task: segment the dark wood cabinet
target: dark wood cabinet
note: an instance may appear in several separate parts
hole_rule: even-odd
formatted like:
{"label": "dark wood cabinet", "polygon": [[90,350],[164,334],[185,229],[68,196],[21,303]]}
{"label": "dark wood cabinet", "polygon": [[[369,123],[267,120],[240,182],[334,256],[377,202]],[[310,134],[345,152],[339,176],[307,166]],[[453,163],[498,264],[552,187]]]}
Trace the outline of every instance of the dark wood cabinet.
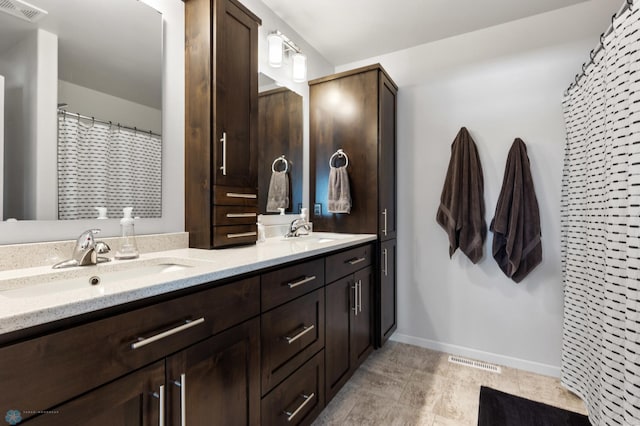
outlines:
{"label": "dark wood cabinet", "polygon": [[380,344],[384,344],[391,335],[397,328],[397,295],[396,276],[397,256],[396,252],[397,242],[396,238],[381,242],[379,255],[380,261],[380,290],[377,294],[378,299],[376,303],[380,313],[376,317],[380,319],[376,323],[376,336],[379,340]]}
{"label": "dark wood cabinet", "polygon": [[[256,223],[237,225],[236,216],[229,218],[212,213],[214,206],[245,206],[247,215],[257,213],[258,138],[257,129],[258,27],[262,21],[236,0],[186,0],[185,7],[186,132],[185,139],[185,219],[191,247],[212,248],[256,242],[257,234]],[[217,193],[238,195],[221,200]],[[236,228],[225,228],[232,225]]]}
{"label": "dark wood cabinet", "polygon": [[175,354],[167,359],[168,418],[173,425],[208,426],[213,424],[236,425],[256,425],[260,423],[260,360],[260,329],[259,320],[255,318]]}
{"label": "dark wood cabinet", "polygon": [[[140,426],[155,426],[160,424],[160,418],[166,415],[162,410],[161,399],[166,398],[165,373],[164,362],[159,362],[137,371],[64,404],[43,412],[39,416],[26,419],[18,423],[33,426],[69,425],[88,426],[111,426],[115,425]],[[30,405],[19,407],[24,410]]]}
{"label": "dark wood cabinet", "polygon": [[[322,231],[378,234],[378,243],[397,239],[397,199],[396,195],[397,167],[396,133],[397,129],[397,86],[379,63],[310,81],[310,207],[319,206],[322,213],[317,214],[317,208],[311,208],[314,230]],[[349,158],[348,169],[352,202],[351,214],[332,214],[327,211],[327,191],[330,166],[329,159],[339,149],[343,149]],[[381,256],[376,256],[376,272],[374,287],[375,298],[376,346],[381,346],[390,335],[389,328],[385,325],[383,315],[396,317],[395,297],[392,306],[390,299],[382,297],[382,292],[389,293],[392,285],[394,295],[396,285],[395,274],[382,276]],[[386,304],[383,308],[378,302],[384,300]]]}
{"label": "dark wood cabinet", "polygon": [[326,399],[328,403],[348,380],[359,365],[363,362],[373,349],[374,336],[373,331],[374,296],[373,289],[373,271],[372,267],[367,267],[326,286],[326,308],[325,377]]}

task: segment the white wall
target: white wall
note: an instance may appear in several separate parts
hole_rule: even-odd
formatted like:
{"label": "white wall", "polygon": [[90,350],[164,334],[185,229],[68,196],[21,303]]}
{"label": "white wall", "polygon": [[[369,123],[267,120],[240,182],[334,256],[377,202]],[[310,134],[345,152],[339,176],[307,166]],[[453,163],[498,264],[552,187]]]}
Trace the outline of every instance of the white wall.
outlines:
{"label": "white wall", "polygon": [[[142,219],[136,222],[136,232],[141,234],[179,232],[184,230],[184,53],[184,3],[180,0],[142,0],[147,4],[161,12],[163,16],[164,43],[163,48],[163,118],[162,128],[163,140],[163,184],[162,194],[163,206],[162,219]],[[12,223],[0,223],[0,244],[73,239],[83,230],[95,227],[101,228],[103,236],[117,236],[119,232],[119,222],[116,218],[107,220],[45,221],[31,221]]]}
{"label": "white wall", "polygon": [[[379,61],[399,85],[398,112],[398,329],[393,339],[552,375],[559,375],[563,299],[559,245],[561,176],[565,135],[561,104],[562,94],[608,24],[611,14],[619,5],[617,1],[584,4],[339,67],[339,71]],[[491,256],[492,233],[488,233],[484,258],[475,266],[459,251],[449,260],[447,235],[434,220],[450,155],[450,145],[462,125],[469,129],[477,144],[484,172],[487,226],[492,219],[501,185],[507,153],[515,137],[521,137],[527,145],[541,215],[543,262],[519,285],[504,276]]]}
{"label": "white wall", "polygon": [[104,121],[109,121],[144,130],[151,130],[156,133],[161,133],[162,127],[162,111],[151,107],[120,98],[62,80],[58,80],[58,102],[67,104],[66,111],[77,113],[90,117],[95,117]]}

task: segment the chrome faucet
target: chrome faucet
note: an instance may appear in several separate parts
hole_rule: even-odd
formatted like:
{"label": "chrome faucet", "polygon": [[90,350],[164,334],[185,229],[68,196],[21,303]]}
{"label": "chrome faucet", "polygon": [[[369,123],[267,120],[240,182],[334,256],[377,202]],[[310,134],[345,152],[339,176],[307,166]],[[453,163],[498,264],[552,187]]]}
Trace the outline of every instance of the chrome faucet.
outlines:
{"label": "chrome faucet", "polygon": [[309,224],[306,220],[301,218],[297,218],[291,222],[290,226],[289,231],[285,236],[285,238],[298,237],[303,235],[307,235],[311,229]]}
{"label": "chrome faucet", "polygon": [[110,251],[110,247],[104,242],[95,240],[94,236],[100,232],[100,229],[92,229],[84,232],[78,237],[73,253],[72,258],[58,263],[52,266],[55,269],[77,266],[96,265],[96,264],[110,261],[111,259],[97,255],[107,253]]}

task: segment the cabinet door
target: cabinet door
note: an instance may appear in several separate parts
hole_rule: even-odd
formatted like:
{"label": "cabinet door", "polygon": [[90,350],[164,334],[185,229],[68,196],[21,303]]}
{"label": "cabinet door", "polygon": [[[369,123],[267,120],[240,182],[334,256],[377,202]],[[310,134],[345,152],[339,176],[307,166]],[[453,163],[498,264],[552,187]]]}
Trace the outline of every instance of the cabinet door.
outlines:
{"label": "cabinet door", "polygon": [[396,144],[396,89],[384,74],[380,72],[380,86],[379,115],[380,119],[379,172],[379,226],[378,233],[381,239],[384,240],[396,237],[396,163],[397,159]]}
{"label": "cabinet door", "polygon": [[379,283],[378,298],[379,296],[378,307],[379,311],[377,317],[378,324],[376,324],[377,334],[377,345],[382,346],[397,328],[397,291],[396,276],[397,254],[397,239],[382,241],[380,248],[380,256]]}
{"label": "cabinet door", "polygon": [[231,0],[221,0],[216,2],[217,19],[216,24],[217,37],[216,46],[216,64],[213,120],[214,124],[213,143],[213,168],[214,184],[257,188],[257,164],[258,159],[257,142],[257,93],[258,89],[257,84],[258,72],[257,67],[258,53],[257,22]]}
{"label": "cabinet door", "polygon": [[351,326],[350,330],[351,356],[351,367],[355,368],[366,359],[373,349],[373,321],[374,307],[373,298],[374,294],[373,290],[374,280],[372,267],[369,267],[358,271],[354,275],[354,284],[355,288],[354,295],[356,297],[355,306],[356,309],[351,311]]}
{"label": "cabinet door", "polygon": [[167,359],[167,386],[169,390],[168,416],[172,425],[190,426],[233,425],[254,425],[260,423],[260,410],[259,319],[255,318],[190,347]]}
{"label": "cabinet door", "polygon": [[[67,403],[49,410],[38,416],[19,423],[32,426],[45,425],[110,426],[116,425],[135,426],[155,426],[160,424],[160,416],[164,416],[162,410],[165,398],[164,373],[164,362],[162,361],[127,375],[122,378],[88,393]],[[15,407],[25,409],[29,407]]]}
{"label": "cabinet door", "polygon": [[350,350],[350,323],[355,301],[355,288],[353,276],[349,276],[330,284],[326,288],[325,340],[325,364],[326,402],[330,401],[348,379],[351,371]]}

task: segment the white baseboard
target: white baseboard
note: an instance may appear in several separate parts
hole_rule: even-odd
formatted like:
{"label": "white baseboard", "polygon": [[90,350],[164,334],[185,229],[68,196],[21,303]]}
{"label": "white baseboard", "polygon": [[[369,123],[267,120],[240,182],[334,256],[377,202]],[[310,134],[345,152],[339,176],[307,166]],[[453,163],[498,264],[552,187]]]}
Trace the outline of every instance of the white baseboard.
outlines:
{"label": "white baseboard", "polygon": [[560,367],[512,357],[478,350],[456,345],[444,343],[422,338],[402,334],[398,333],[394,333],[389,339],[392,340],[446,353],[470,358],[531,372],[554,377],[560,377]]}

